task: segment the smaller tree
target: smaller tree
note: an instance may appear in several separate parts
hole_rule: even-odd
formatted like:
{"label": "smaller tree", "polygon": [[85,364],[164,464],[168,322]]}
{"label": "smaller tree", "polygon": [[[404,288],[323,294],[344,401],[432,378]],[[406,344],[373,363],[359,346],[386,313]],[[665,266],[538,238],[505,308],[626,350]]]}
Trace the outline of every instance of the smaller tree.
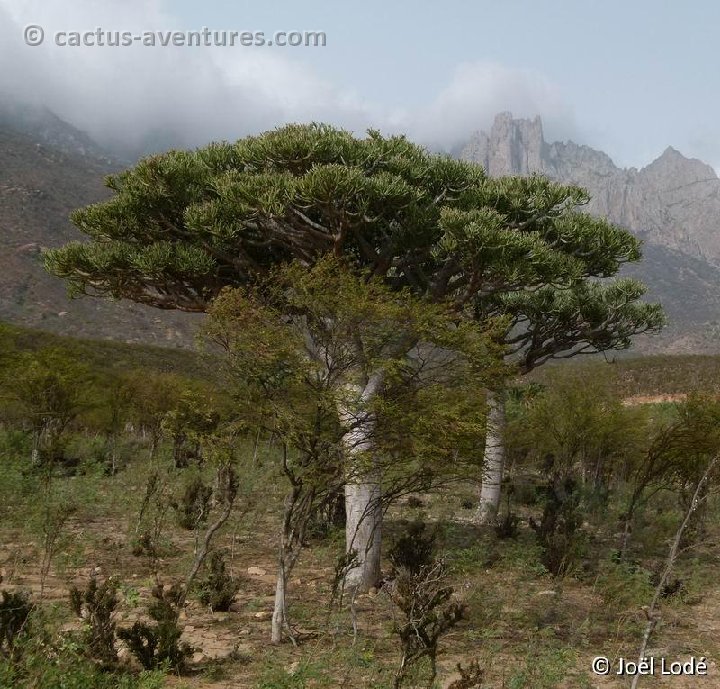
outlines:
{"label": "smaller tree", "polygon": [[32,438],[32,451],[31,460],[34,467],[50,469],[62,456],[68,429],[93,396],[87,391],[91,384],[90,369],[59,349],[47,348],[32,352],[22,352],[13,357],[6,370],[2,383],[5,398],[13,403],[8,413],[30,430]]}
{"label": "smaller tree", "polygon": [[508,446],[514,453],[524,457],[543,478],[544,501],[542,518],[539,523],[531,521],[543,550],[545,565],[555,574],[562,574],[573,566],[583,550],[582,524],[589,512],[605,508],[613,484],[643,457],[648,434],[647,421],[643,410],[624,407],[594,366],[555,371],[552,382],[539,393],[524,401],[508,428]]}
{"label": "smaller tree", "polygon": [[[720,402],[707,396],[693,395],[677,406],[678,419],[659,434],[652,448],[656,466],[664,468],[663,483],[669,479],[670,485],[676,490],[682,512],[691,516],[683,532],[683,546],[688,545],[702,536],[705,526],[707,496],[716,485],[715,473],[706,474],[708,466],[718,453],[720,446]],[[697,492],[700,485],[700,502],[696,508],[690,509]]]}
{"label": "smaller tree", "polygon": [[514,437],[506,441],[514,451],[522,449],[540,465],[544,474],[563,479],[569,475],[596,495],[607,496],[613,478],[624,473],[627,465],[644,452],[647,434],[647,419],[643,409],[623,406],[611,386],[606,374],[597,366],[579,368],[571,367],[554,371],[551,382],[542,391],[526,400],[509,430]]}
{"label": "smaller tree", "polygon": [[174,406],[164,417],[162,427],[173,443],[173,456],[175,467],[180,469],[185,468],[192,462],[203,464],[202,445],[203,439],[213,433],[217,428],[220,421],[220,413],[215,409],[213,401],[204,390],[192,389],[186,389],[181,392]]}
{"label": "smaller tree", "polygon": [[109,372],[105,372],[101,379],[96,374],[96,399],[91,410],[83,415],[82,420],[89,429],[100,434],[104,441],[103,455],[106,472],[111,475],[115,475],[121,467],[121,454],[120,450],[123,434],[131,417],[132,391],[125,376]]}
{"label": "smaller tree", "polygon": [[69,596],[71,609],[79,618],[85,621],[84,640],[87,652],[91,659],[97,662],[107,669],[111,669],[118,661],[115,645],[116,626],[114,615],[118,602],[117,592],[118,582],[113,579],[109,579],[99,585],[94,575],[88,583],[84,591],[74,586],[70,589]]}
{"label": "smaller tree", "polygon": [[163,423],[170,412],[177,408],[179,401],[186,386],[186,381],[174,374],[138,369],[126,374],[124,378],[130,395],[131,403],[131,417],[139,430],[147,434],[150,441],[150,459],[154,460],[163,432]]}
{"label": "smaller tree", "polygon": [[[442,465],[461,466],[460,454],[469,436],[476,442],[483,420],[474,395],[448,393],[460,381],[469,388],[501,370],[489,337],[472,322],[458,322],[452,311],[391,290],[369,276],[355,274],[345,265],[329,257],[308,270],[296,263],[283,268],[252,290],[225,290],[210,310],[208,335],[227,352],[232,376],[240,385],[238,397],[246,402],[246,419],[276,433],[282,441],[281,472],[289,484],[281,526],[278,580],[272,638],[277,643],[287,625],[285,597],[287,577],[298,560],[309,521],[334,500],[342,484],[372,491],[366,499],[348,503],[348,569],[357,569],[369,558],[361,543],[379,550],[382,512],[401,492],[428,486]],[[383,376],[372,396],[362,394],[378,371]],[[408,341],[419,343],[408,357]]]}

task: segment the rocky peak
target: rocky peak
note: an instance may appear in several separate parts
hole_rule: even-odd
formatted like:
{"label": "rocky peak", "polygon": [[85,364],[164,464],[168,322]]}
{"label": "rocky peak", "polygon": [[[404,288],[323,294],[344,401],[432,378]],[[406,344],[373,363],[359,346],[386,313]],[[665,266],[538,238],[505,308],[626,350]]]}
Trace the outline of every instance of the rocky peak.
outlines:
{"label": "rocky peak", "polygon": [[501,113],[496,118],[489,134],[479,131],[460,152],[460,157],[481,164],[491,176],[522,175],[538,172],[565,184],[576,184],[588,189],[592,198],[587,210],[628,228],[648,242],[706,260],[716,266],[720,266],[720,181],[712,167],[698,160],[688,158],[670,146],[657,159],[641,170],[618,168],[605,152],[571,142],[544,142],[541,119],[513,119],[510,113]]}
{"label": "rocky peak", "polygon": [[712,182],[717,181],[717,175],[711,166],[697,159],[688,158],[670,145],[660,156],[643,169],[641,173],[648,178],[670,187],[677,186],[679,181],[686,184],[700,182]]}
{"label": "rocky peak", "polygon": [[496,116],[489,135],[483,132],[477,132],[463,151],[461,157],[471,159],[481,163],[492,177],[514,174],[529,174],[542,170],[542,160],[544,140],[541,120],[539,116],[532,119],[513,119],[512,114],[504,111]]}

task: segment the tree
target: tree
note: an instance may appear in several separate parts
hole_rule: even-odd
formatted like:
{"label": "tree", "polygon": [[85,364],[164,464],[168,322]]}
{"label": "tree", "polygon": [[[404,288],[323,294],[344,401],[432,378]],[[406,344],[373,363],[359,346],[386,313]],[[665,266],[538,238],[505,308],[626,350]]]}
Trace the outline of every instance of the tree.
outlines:
{"label": "tree", "polygon": [[[567,248],[572,255],[581,255],[586,262],[581,274],[562,284],[556,284],[551,277],[547,284],[502,290],[479,302],[476,317],[491,315],[508,317],[507,327],[501,339],[507,346],[507,359],[515,365],[520,376],[553,359],[566,359],[579,355],[627,349],[634,335],[659,330],[666,321],[660,306],[641,302],[645,289],[641,283],[627,278],[601,282],[597,278],[606,278],[615,274],[623,263],[640,259],[639,244],[630,234],[601,220],[578,214],[573,220],[571,214],[558,217],[555,228],[550,232],[551,242],[570,245],[575,241],[582,245],[584,232],[597,233],[601,246],[595,249]],[[486,459],[477,518],[480,523],[495,519],[499,505],[504,463],[504,447],[502,439],[505,422],[504,397],[502,391],[496,390],[488,393],[489,419],[485,453]]]}
{"label": "tree", "polygon": [[[92,240],[45,252],[46,269],[68,282],[71,293],[127,298],[160,308],[203,312],[225,286],[248,286],[279,264],[297,260],[309,266],[328,253],[345,258],[356,270],[383,280],[392,289],[408,288],[418,296],[449,305],[459,316],[482,319],[505,314],[518,322],[501,337],[535,364],[589,339],[607,349],[621,333],[653,327],[661,318],[657,308],[636,303],[642,286],[628,281],[608,286],[586,286],[589,279],[614,275],[622,263],[639,259],[638,241],[623,230],[577,211],[589,198],[581,188],[559,185],[540,177],[488,179],[479,166],[430,154],[402,137],[384,137],[372,130],[364,140],[327,125],[292,125],[233,143],[216,144],[191,152],[173,151],[141,161],[136,167],[106,180],[115,197],[73,213],[73,223]],[[370,476],[347,493],[347,511],[368,514],[367,501],[377,493],[377,480]],[[364,403],[381,392],[385,375],[378,370],[355,390],[356,401]],[[582,311],[561,310],[550,318],[537,318],[531,307],[543,299],[552,304],[578,303]],[[398,334],[397,347],[410,351],[416,344]],[[537,333],[529,339],[514,341],[516,331]],[[545,332],[554,337],[563,335],[556,344],[540,339]],[[363,568],[371,580],[378,567]]]}
{"label": "tree", "polygon": [[[720,402],[709,397],[695,394],[677,406],[677,419],[658,434],[651,448],[652,456],[648,457],[648,477],[644,476],[647,483],[669,483],[676,489],[682,511],[691,515],[685,531],[683,547],[702,537],[706,513],[706,499],[710,490],[716,487],[713,474],[706,475],[707,467],[714,461],[720,447]],[[690,510],[698,489],[702,504]],[[654,465],[656,473],[650,472]]]}
{"label": "tree", "polygon": [[5,372],[2,384],[6,398],[12,402],[9,414],[19,418],[29,428],[32,438],[32,452],[31,461],[33,466],[51,471],[55,462],[61,459],[69,426],[88,405],[89,389],[91,383],[90,370],[59,349],[45,348],[34,352],[24,352],[15,355]]}
{"label": "tree", "polygon": [[179,406],[181,398],[187,382],[173,373],[160,373],[148,370],[137,369],[123,375],[123,384],[129,392],[131,417],[141,431],[149,436],[150,442],[149,460],[154,460],[163,432],[163,424],[167,417]]}
{"label": "tree", "polygon": [[[347,513],[347,541],[353,556],[346,561],[349,573],[378,565],[379,525],[383,510],[402,492],[425,488],[461,465],[463,457],[472,457],[483,419],[472,392],[498,373],[496,348],[487,334],[471,321],[457,322],[453,314],[443,307],[390,289],[377,279],[365,281],[338,259],[326,256],[308,270],[296,262],[278,270],[254,289],[226,289],[212,304],[207,330],[211,337],[227,353],[231,379],[235,380],[246,410],[241,414],[244,424],[259,425],[282,441],[280,472],[288,484],[279,537],[278,572],[271,641],[280,643],[284,629],[290,630],[286,609],[287,581],[300,556],[309,522],[331,503],[344,483],[349,493],[373,475],[375,492],[364,501],[348,501],[359,510]],[[386,381],[379,395],[364,399],[357,394],[369,377],[380,372]],[[408,358],[404,348],[396,348],[399,330],[404,337],[425,343],[425,351]]]}

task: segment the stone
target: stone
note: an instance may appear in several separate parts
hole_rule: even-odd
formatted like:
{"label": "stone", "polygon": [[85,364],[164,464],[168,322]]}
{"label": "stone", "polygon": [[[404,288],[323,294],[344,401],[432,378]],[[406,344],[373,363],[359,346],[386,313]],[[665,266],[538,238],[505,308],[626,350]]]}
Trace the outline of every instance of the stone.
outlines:
{"label": "stone", "polygon": [[490,176],[541,174],[559,183],[578,185],[589,191],[590,202],[580,210],[603,217],[627,229],[644,242],[642,262],[622,268],[621,276],[638,278],[649,286],[647,301],[661,301],[669,318],[670,325],[650,340],[639,339],[638,349],[680,353],[717,353],[719,328],[708,328],[708,322],[715,322],[720,308],[720,235],[717,231],[717,219],[720,215],[720,180],[712,167],[669,147],[651,163],[640,169],[618,167],[605,152],[569,141],[546,142],[541,119],[516,119],[508,112],[498,114],[489,132],[479,131],[459,150],[459,157],[482,165]]}
{"label": "stone", "polygon": [[267,571],[260,567],[252,566],[247,569],[248,575],[255,576],[265,576],[267,573]]}

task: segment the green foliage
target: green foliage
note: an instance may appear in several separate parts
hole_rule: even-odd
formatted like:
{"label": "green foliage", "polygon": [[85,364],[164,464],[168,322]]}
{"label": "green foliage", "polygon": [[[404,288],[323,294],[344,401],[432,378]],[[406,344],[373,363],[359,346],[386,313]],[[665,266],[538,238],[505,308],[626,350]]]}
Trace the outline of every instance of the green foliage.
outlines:
{"label": "green foliage", "polygon": [[151,456],[153,456],[162,435],[163,423],[166,417],[178,404],[184,388],[184,381],[180,377],[170,373],[141,370],[134,370],[124,375],[123,383],[127,388],[130,396],[132,419],[137,425],[138,429],[146,431],[150,437],[151,447]]}
{"label": "green foliage", "polygon": [[660,451],[671,460],[674,467],[675,479],[680,488],[691,495],[697,482],[720,447],[720,402],[714,398],[698,395],[693,395],[677,406],[678,418],[659,439]]}
{"label": "green foliage", "polygon": [[34,466],[48,470],[62,460],[68,427],[92,398],[90,372],[89,368],[70,357],[61,350],[43,349],[36,352],[22,352],[15,355],[0,381],[3,391],[3,396],[10,404],[4,412],[5,418],[20,423],[32,433],[32,462]]}
{"label": "green foliage", "polygon": [[[500,376],[505,370],[487,331],[472,322],[459,322],[449,309],[423,301],[406,292],[394,292],[377,279],[356,277],[342,262],[327,257],[308,269],[296,263],[272,272],[270,278],[252,289],[225,290],[211,307],[207,330],[211,339],[226,350],[232,379],[237,382],[243,418],[280,436],[294,452],[288,453],[284,471],[292,473],[291,481],[310,481],[322,502],[332,499],[348,476],[342,462],[345,434],[365,421],[373,424],[374,461],[383,462],[388,483],[407,473],[427,479],[445,466],[459,472],[462,461],[476,456],[477,439],[483,428],[483,406],[475,393],[478,387]],[[352,470],[361,473],[370,456],[354,453]],[[361,392],[374,376],[383,381],[371,395]]]}
{"label": "green foliage", "polygon": [[201,475],[195,474],[186,482],[184,490],[179,501],[172,501],[171,505],[175,512],[178,525],[187,530],[194,530],[207,521],[211,507],[212,487],[205,484]]}
{"label": "green foliage", "polygon": [[33,637],[22,643],[22,653],[11,662],[0,656],[0,689],[160,689],[165,683],[164,673],[160,671],[144,672],[136,674],[125,671],[109,672],[103,670],[81,654],[71,641],[61,638],[49,639],[38,637]]}
{"label": "green foliage", "polygon": [[129,628],[118,629],[117,636],[126,643],[131,652],[146,671],[168,666],[177,671],[181,671],[185,668],[187,660],[193,649],[186,643],[180,641],[182,630],[178,623],[180,610],[178,606],[182,594],[180,588],[172,587],[166,591],[159,583],[153,590],[153,600],[148,609],[148,614],[154,624],[137,621]]}
{"label": "green foliage", "polygon": [[85,621],[84,645],[89,657],[105,668],[111,668],[117,663],[117,653],[115,647],[115,637],[116,625],[113,617],[118,601],[117,594],[118,582],[110,578],[98,586],[96,577],[92,577],[83,591],[74,586],[70,589],[69,596],[71,609],[79,618]]}
{"label": "green foliage", "polygon": [[2,601],[0,601],[0,656],[11,656],[16,642],[24,635],[28,633],[28,625],[33,606],[27,594],[20,592],[10,592],[2,590]]}
{"label": "green foliage", "polygon": [[577,187],[560,185],[541,177],[489,179],[479,166],[430,154],[402,137],[385,138],[375,131],[362,140],[325,124],[291,125],[261,135],[190,152],[173,151],[141,161],[136,167],[106,180],[115,195],[109,200],[74,212],[73,223],[92,240],[44,252],[47,270],[67,280],[72,292],[124,297],[158,307],[204,311],[225,286],[246,286],[278,265],[297,259],[309,265],[322,255],[342,256],[355,268],[378,277],[394,288],[410,287],[415,293],[471,310],[477,318],[509,316],[504,338],[528,370],[563,352],[627,347],[631,334],[660,327],[664,319],[658,307],[638,304],[644,288],[630,279],[607,285],[590,280],[614,275],[622,264],[640,259],[639,243],[629,232],[576,210],[588,201],[587,193]]}
{"label": "green foliage", "polygon": [[207,565],[207,573],[204,579],[198,583],[198,599],[212,610],[221,612],[228,610],[240,588],[240,581],[227,572],[227,567],[224,553],[215,550],[211,555]]}
{"label": "green foliage", "polygon": [[601,370],[590,381],[584,369],[569,368],[562,370],[553,370],[553,382],[541,392],[531,395],[516,406],[511,406],[506,437],[509,452],[519,459],[541,464],[544,471],[562,476],[572,475],[593,483],[596,487],[607,486],[611,478],[641,457],[646,449],[648,433],[648,419],[643,409],[623,407],[608,382],[603,382]]}
{"label": "green foliage", "polygon": [[15,610],[25,609],[28,613],[22,624],[23,634],[16,634],[11,654],[0,648],[0,689],[160,689],[164,682],[163,672],[143,672],[138,674],[100,667],[95,661],[88,657],[87,649],[83,643],[78,643],[74,634],[61,631],[59,627],[60,621],[52,608],[31,605],[31,610],[27,611],[28,599],[21,596],[16,600]]}
{"label": "green foliage", "polygon": [[218,427],[220,420],[220,414],[208,392],[195,389],[185,389],[180,395],[173,409],[164,415],[162,425],[165,432],[173,441],[173,457],[176,468],[185,468],[192,462],[199,464],[203,462],[202,449],[202,444]]}
{"label": "green foliage", "polygon": [[429,566],[433,561],[436,545],[436,535],[434,531],[428,529],[423,521],[419,520],[409,523],[405,530],[395,541],[388,550],[388,558],[392,565],[394,574],[403,568],[414,574]]}

